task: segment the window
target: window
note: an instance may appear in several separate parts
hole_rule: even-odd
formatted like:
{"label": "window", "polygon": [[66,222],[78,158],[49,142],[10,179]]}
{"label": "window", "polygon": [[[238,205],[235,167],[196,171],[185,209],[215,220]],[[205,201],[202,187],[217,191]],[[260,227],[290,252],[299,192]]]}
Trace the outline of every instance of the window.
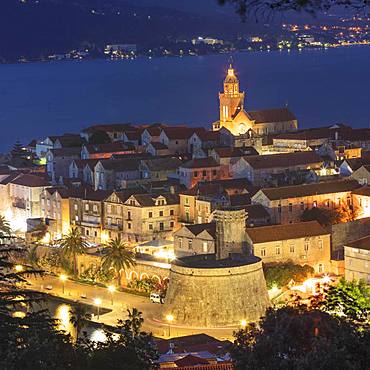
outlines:
{"label": "window", "polygon": [[213,176],[216,176],[217,174],[217,170],[213,170],[212,172]]}
{"label": "window", "polygon": [[94,231],[94,235],[96,238],[98,234],[97,231]]}
{"label": "window", "polygon": [[304,251],[307,252],[308,252],[309,248],[309,242],[305,242],[304,247]]}
{"label": "window", "polygon": [[74,208],[76,212],[78,209],[78,205],[76,204],[74,204]]}
{"label": "window", "polygon": [[129,210],[127,213],[127,217],[130,221],[131,217],[131,213]]}
{"label": "window", "polygon": [[90,235],[88,234],[90,234],[88,229],[85,229],[85,235],[88,236]]}
{"label": "window", "polygon": [[107,225],[110,226],[112,222],[112,221],[111,217],[107,217]]}
{"label": "window", "polygon": [[119,225],[123,224],[122,223],[122,222],[121,218],[117,218],[116,220],[116,224]]}
{"label": "window", "polygon": [[79,221],[79,218],[76,214],[75,219],[77,221]]}
{"label": "window", "polygon": [[159,211],[159,217],[163,217],[163,211]]}
{"label": "window", "polygon": [[261,257],[267,256],[266,255],[266,251],[263,247],[263,249],[261,249]]}
{"label": "window", "polygon": [[292,243],[290,246],[290,253],[294,253],[295,249],[295,247]]}
{"label": "window", "polygon": [[321,239],[319,239],[318,244],[319,249],[322,250],[323,248],[323,240]]}
{"label": "window", "polygon": [[327,208],[331,207],[330,206],[330,200],[327,200],[326,203],[325,203]]}
{"label": "window", "polygon": [[98,207],[95,203],[93,206],[93,210],[94,212],[98,212]]}
{"label": "window", "polygon": [[324,268],[323,264],[319,264],[318,267],[318,273],[323,273],[324,269]]}
{"label": "window", "polygon": [[203,242],[203,253],[207,253],[208,251],[208,243],[207,242]]}
{"label": "window", "polygon": [[170,211],[170,216],[173,216],[174,215],[174,211],[172,208]]}
{"label": "window", "polygon": [[152,218],[153,216],[153,212],[149,212],[148,215],[149,218]]}
{"label": "window", "polygon": [[313,201],[313,208],[316,208],[317,206],[317,201],[315,201],[317,200]]}
{"label": "window", "polygon": [[189,199],[187,196],[185,199],[185,204],[188,205],[189,205]]}
{"label": "window", "polygon": [[153,230],[153,225],[151,222],[149,225],[148,223],[148,228],[149,230]]}
{"label": "window", "polygon": [[190,239],[188,239],[188,249],[191,250],[193,249],[192,244],[192,240]]}
{"label": "window", "polygon": [[170,223],[170,227],[173,228],[174,226],[174,222],[172,220]]}
{"label": "window", "polygon": [[198,171],[194,171],[194,177],[198,177]]}
{"label": "window", "polygon": [[107,207],[107,213],[111,213],[111,205],[108,204]]}
{"label": "window", "polygon": [[85,205],[85,211],[89,211],[89,205],[87,202]]}
{"label": "window", "polygon": [[160,221],[159,226],[160,231],[163,231],[164,229],[164,224],[165,223],[161,222]]}
{"label": "window", "polygon": [[127,225],[128,229],[131,229],[131,224],[130,221]]}
{"label": "window", "polygon": [[301,202],[300,205],[300,209],[303,210],[304,210],[304,202]]}
{"label": "window", "polygon": [[202,172],[203,177],[206,177],[207,176],[207,172],[208,171],[204,170]]}
{"label": "window", "polygon": [[190,215],[189,210],[186,210],[185,213],[185,218],[188,223],[190,220]]}
{"label": "window", "polygon": [[292,212],[293,211],[293,207],[292,203],[289,203],[289,212]]}
{"label": "window", "polygon": [[280,246],[277,246],[276,249],[276,255],[280,255],[281,254],[281,250]]}
{"label": "window", "polygon": [[278,212],[280,215],[282,211],[281,204],[278,204]]}
{"label": "window", "polygon": [[183,239],[182,238],[178,238],[178,242],[179,248],[182,248],[183,244]]}

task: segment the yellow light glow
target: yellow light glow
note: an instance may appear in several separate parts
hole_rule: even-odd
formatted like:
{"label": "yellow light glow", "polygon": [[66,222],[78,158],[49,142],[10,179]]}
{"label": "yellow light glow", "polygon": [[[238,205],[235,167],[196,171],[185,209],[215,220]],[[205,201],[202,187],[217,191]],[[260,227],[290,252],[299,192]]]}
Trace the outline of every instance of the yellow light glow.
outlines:
{"label": "yellow light glow", "polygon": [[62,282],[65,282],[68,278],[65,274],[61,274],[60,277],[59,277]]}
{"label": "yellow light glow", "polygon": [[72,326],[70,322],[70,306],[65,304],[62,304],[57,308],[55,316],[59,321],[59,325],[58,325],[60,330],[64,330],[68,332],[71,332]]}
{"label": "yellow light glow", "polygon": [[94,300],[94,304],[98,306],[100,306],[102,304],[102,300],[99,298],[95,298]]}
{"label": "yellow light glow", "polygon": [[174,316],[172,314],[168,314],[167,316],[166,314],[166,319],[168,322],[172,322],[174,320]]}
{"label": "yellow light glow", "polygon": [[101,242],[104,243],[108,242],[109,240],[109,236],[107,232],[102,232],[101,235]]}
{"label": "yellow light glow", "polygon": [[163,258],[171,260],[175,259],[175,255],[173,250],[160,250],[156,252],[153,255],[158,258]]}
{"label": "yellow light glow", "polygon": [[16,318],[24,318],[26,315],[26,313],[21,311],[17,311],[13,312],[12,316]]}
{"label": "yellow light glow", "polygon": [[51,238],[51,236],[49,232],[48,231],[42,239],[41,238],[41,243],[44,244],[50,244]]}
{"label": "yellow light glow", "polygon": [[244,319],[240,321],[242,322],[240,323],[243,328],[245,328],[247,325],[247,321]]}
{"label": "yellow light glow", "polygon": [[234,69],[233,68],[229,68],[228,71],[228,76],[233,77],[234,75]]}
{"label": "yellow light glow", "polygon": [[17,265],[14,267],[16,272],[22,272],[24,269],[22,265]]}
{"label": "yellow light glow", "polygon": [[96,342],[106,342],[107,340],[107,339],[106,335],[102,329],[98,329],[94,330],[91,336],[91,341]]}
{"label": "yellow light glow", "polygon": [[110,293],[114,293],[116,291],[116,287],[112,285],[110,285],[109,287],[108,285],[108,290]]}

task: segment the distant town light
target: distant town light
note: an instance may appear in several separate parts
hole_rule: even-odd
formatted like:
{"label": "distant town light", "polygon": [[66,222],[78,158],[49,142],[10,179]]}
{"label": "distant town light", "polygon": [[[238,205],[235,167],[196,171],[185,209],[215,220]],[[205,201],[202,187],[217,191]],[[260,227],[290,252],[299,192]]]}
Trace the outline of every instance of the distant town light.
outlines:
{"label": "distant town light", "polygon": [[24,269],[22,265],[18,264],[19,265],[15,265],[15,271],[18,272],[22,272]]}

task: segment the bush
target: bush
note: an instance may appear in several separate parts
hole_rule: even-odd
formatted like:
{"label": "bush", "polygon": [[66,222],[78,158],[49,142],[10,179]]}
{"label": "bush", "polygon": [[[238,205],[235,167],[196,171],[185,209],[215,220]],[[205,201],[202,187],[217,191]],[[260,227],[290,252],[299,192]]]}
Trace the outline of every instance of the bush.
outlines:
{"label": "bush", "polygon": [[312,275],[314,274],[314,270],[311,266],[307,265],[303,266],[291,263],[279,263],[275,264],[264,264],[264,272],[268,290],[275,286],[279,288],[286,286],[292,279],[296,282],[302,282]]}

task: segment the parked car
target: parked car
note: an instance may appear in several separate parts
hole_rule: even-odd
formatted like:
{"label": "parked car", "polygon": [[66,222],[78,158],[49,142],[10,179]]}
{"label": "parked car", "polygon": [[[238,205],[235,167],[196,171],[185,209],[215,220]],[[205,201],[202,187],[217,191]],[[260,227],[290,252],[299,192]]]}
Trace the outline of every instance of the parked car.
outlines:
{"label": "parked car", "polygon": [[153,303],[158,303],[163,304],[164,302],[164,297],[159,293],[151,293],[150,296],[150,301]]}

